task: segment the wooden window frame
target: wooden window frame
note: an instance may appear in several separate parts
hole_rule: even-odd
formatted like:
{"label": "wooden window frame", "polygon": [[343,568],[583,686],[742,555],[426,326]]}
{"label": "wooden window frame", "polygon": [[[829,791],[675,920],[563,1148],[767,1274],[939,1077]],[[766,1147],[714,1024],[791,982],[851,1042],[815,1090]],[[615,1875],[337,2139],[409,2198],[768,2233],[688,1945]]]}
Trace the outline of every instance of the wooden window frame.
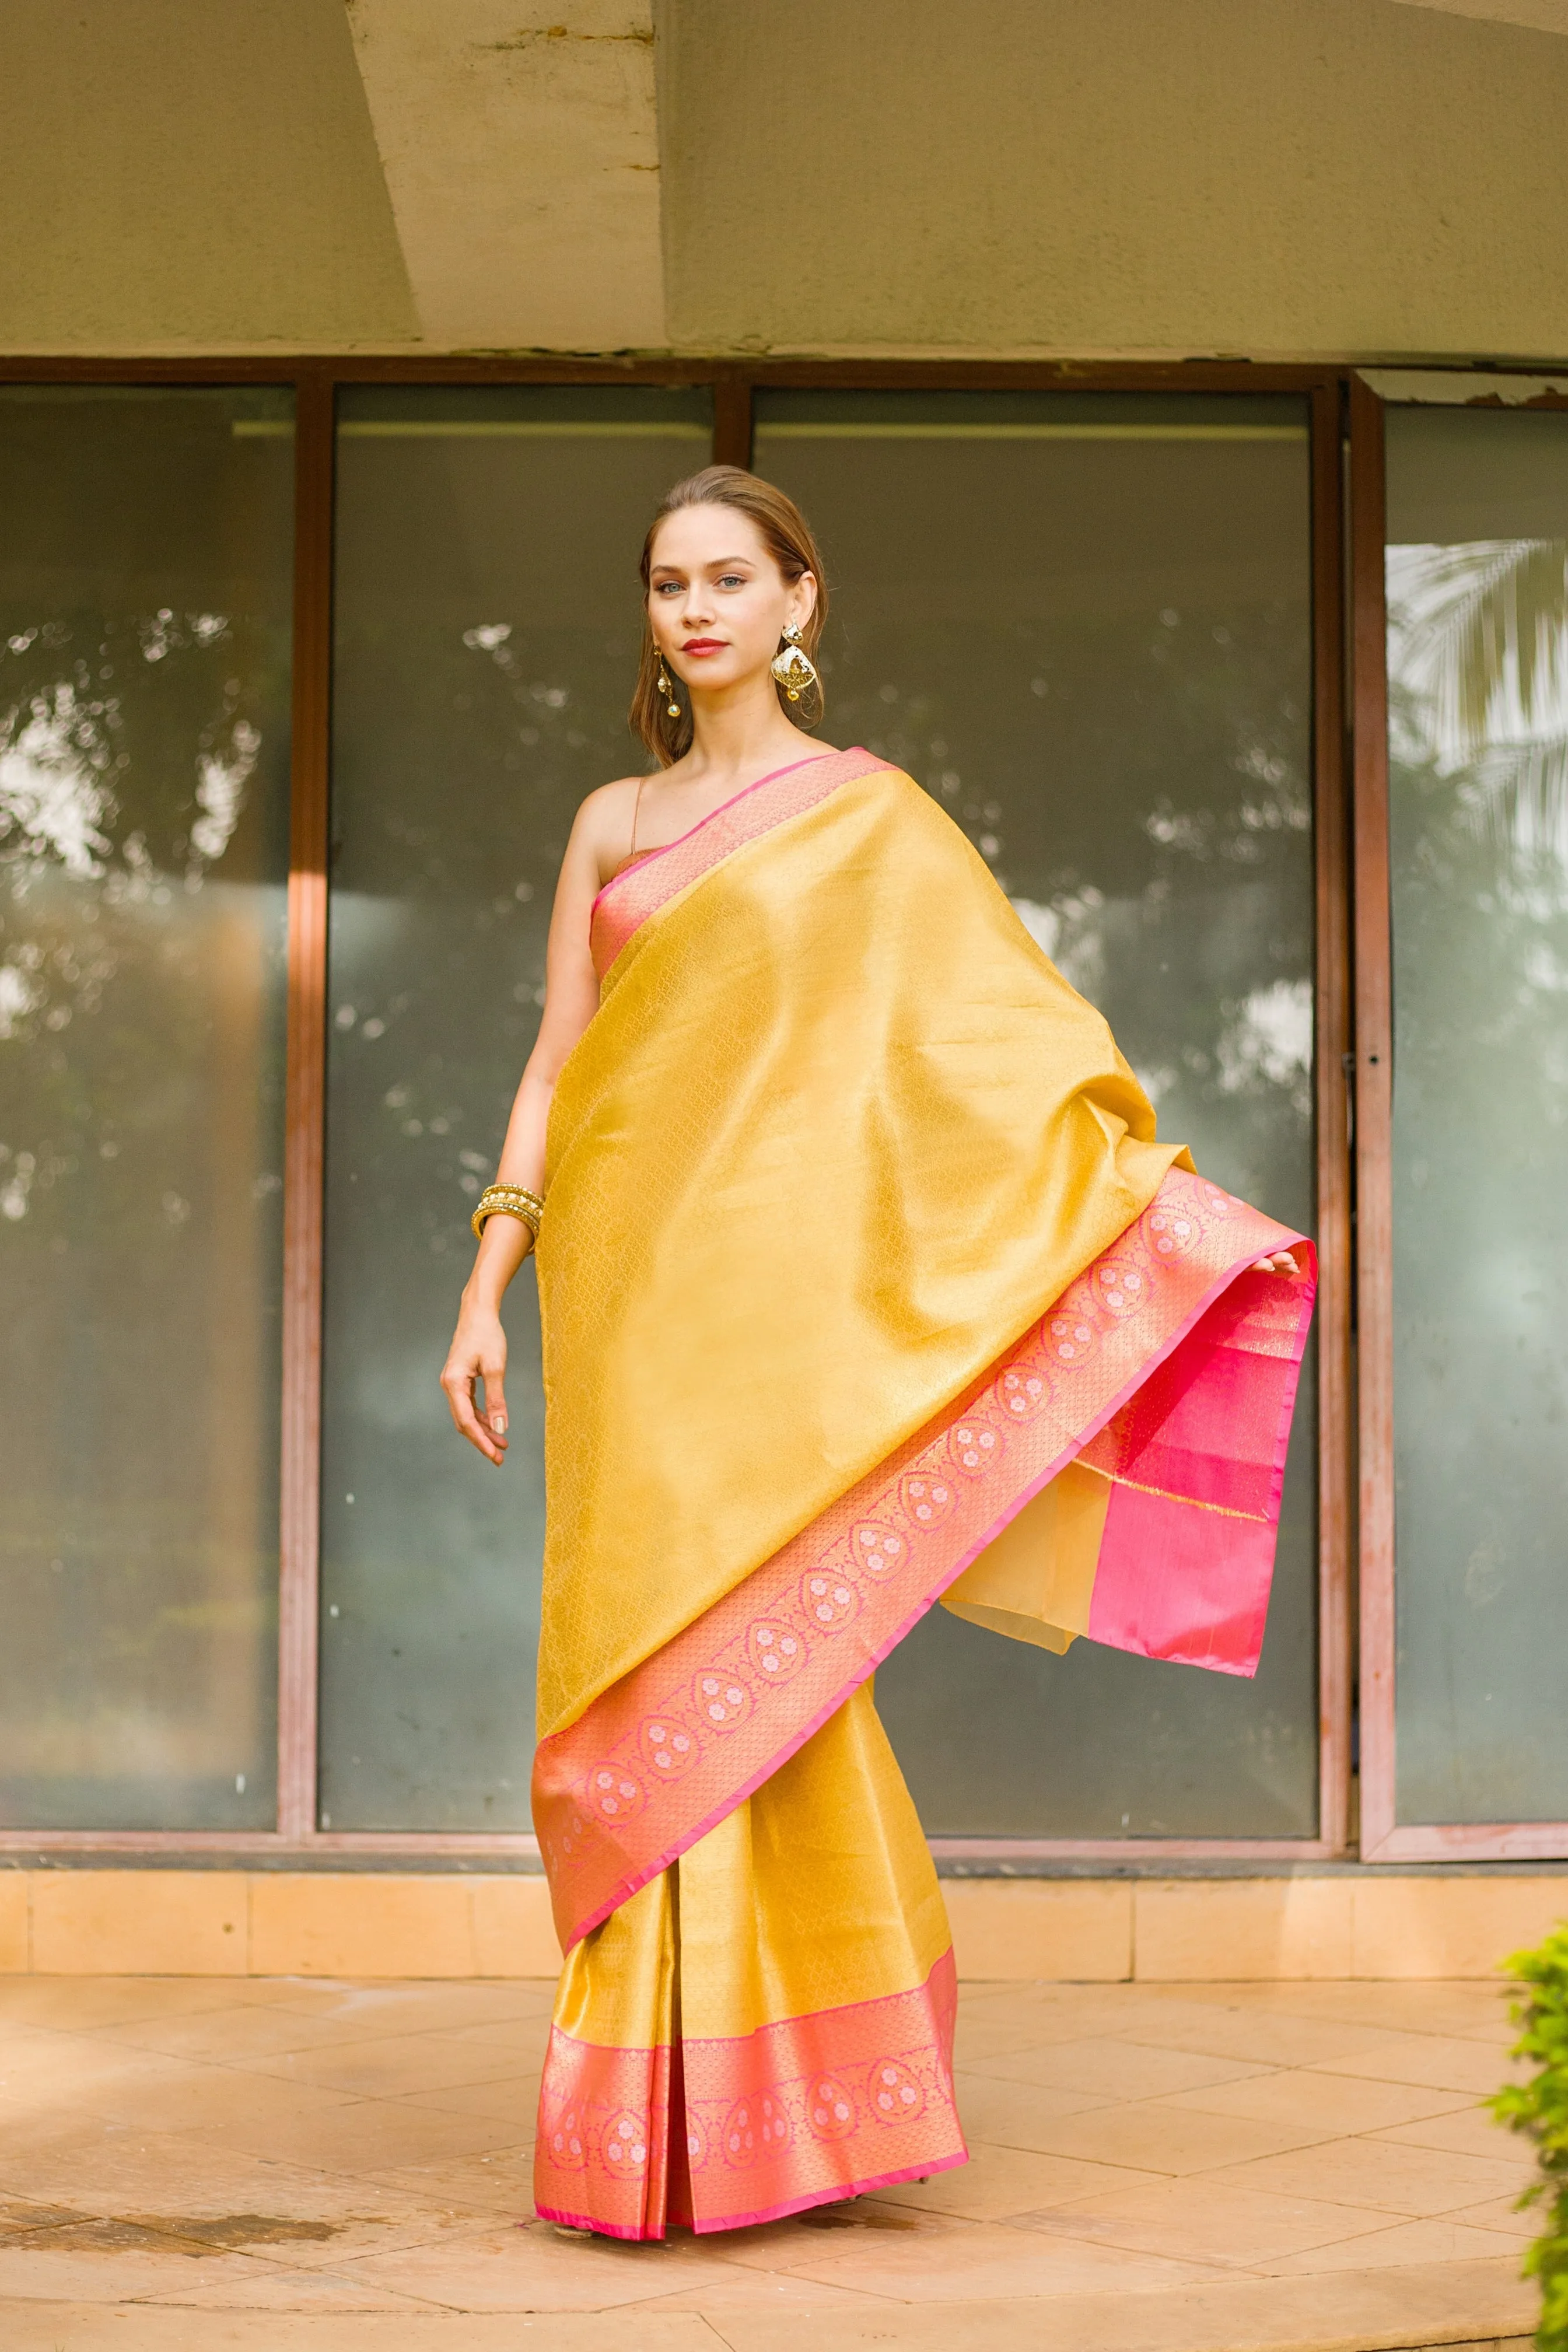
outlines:
{"label": "wooden window frame", "polygon": [[271,1831],[0,1831],[0,1853],[538,1864],[537,1842],[524,1832],[324,1832],[317,1823],[322,1270],[335,394],[341,386],[667,384],[712,388],[715,460],[749,464],[753,394],[763,388],[1305,394],[1310,405],[1317,1179],[1319,1298],[1319,1833],[1300,1838],[932,1838],[937,1860],[971,1872],[1112,1863],[1156,1872],[1172,1864],[1268,1869],[1342,1858],[1352,1845],[1352,1216],[1348,1074],[1352,1066],[1343,416],[1357,390],[1347,367],[1252,364],[407,358],[0,359],[0,383],[291,386],[296,394],[292,746],[288,949],[277,1826]]}
{"label": "wooden window frame", "polygon": [[[1396,1570],[1394,1507],[1394,1340],[1393,1265],[1393,964],[1384,549],[1386,534],[1385,399],[1357,374],[1349,385],[1351,600],[1352,613],[1355,1178],[1357,1210],[1361,1860],[1373,1864],[1546,1860],[1568,1857],[1568,1822],[1400,1823],[1396,1816]],[[1544,387],[1530,406],[1568,410],[1568,397]],[[1497,394],[1478,373],[1475,404],[1496,408]]]}

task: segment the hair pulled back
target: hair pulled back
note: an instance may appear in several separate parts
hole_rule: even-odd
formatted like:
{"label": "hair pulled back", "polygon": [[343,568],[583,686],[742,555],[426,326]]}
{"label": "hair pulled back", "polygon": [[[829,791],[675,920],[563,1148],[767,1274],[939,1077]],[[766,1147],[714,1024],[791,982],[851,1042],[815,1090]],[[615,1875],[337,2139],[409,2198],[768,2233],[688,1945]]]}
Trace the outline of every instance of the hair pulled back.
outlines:
{"label": "hair pulled back", "polygon": [[[792,583],[809,571],[818,590],[812,614],[801,625],[801,642],[814,661],[827,608],[827,591],[820,554],[811,530],[795,502],[778,488],[741,467],[715,464],[674,485],[661,500],[645,539],[639,568],[644,590],[645,633],[637,684],[628,717],[631,728],[664,768],[669,766],[690,748],[693,727],[689,693],[679,692],[679,717],[668,717],[668,699],[657,688],[660,659],[646,620],[653,544],[660,523],[675,511],[701,505],[728,506],[753,522],[785,581]],[[795,725],[804,730],[820,723],[825,705],[819,686],[807,706],[789,701],[783,688],[777,688],[780,708]]]}

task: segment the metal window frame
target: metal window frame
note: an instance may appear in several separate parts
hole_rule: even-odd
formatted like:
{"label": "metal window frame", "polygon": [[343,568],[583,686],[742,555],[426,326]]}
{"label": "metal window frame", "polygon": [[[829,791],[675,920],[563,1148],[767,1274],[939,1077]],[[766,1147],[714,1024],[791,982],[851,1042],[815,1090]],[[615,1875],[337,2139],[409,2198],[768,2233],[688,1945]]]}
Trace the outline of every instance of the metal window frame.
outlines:
{"label": "metal window frame", "polygon": [[[1386,534],[1385,400],[1357,374],[1349,385],[1351,601],[1353,616],[1353,887],[1356,1057],[1354,1160],[1359,1245],[1357,1266],[1360,1634],[1361,1859],[1369,1864],[1519,1862],[1568,1857],[1568,1822],[1400,1823],[1396,1810],[1396,1539],[1394,1501],[1394,1338],[1393,1266],[1393,971],[1384,551]],[[1568,396],[1545,385],[1530,407],[1568,410]],[[1475,404],[1496,410],[1498,394],[1478,373]]]}
{"label": "metal window frame", "polygon": [[1352,1066],[1351,898],[1343,472],[1344,409],[1358,397],[1349,368],[1238,362],[1102,363],[510,358],[0,358],[0,383],[293,386],[297,402],[279,1562],[278,1825],[270,1832],[0,1830],[0,1853],[538,1863],[537,1840],[524,1832],[329,1832],[317,1827],[321,1291],[335,407],[340,385],[705,385],[712,388],[715,462],[750,463],[753,393],[763,388],[1292,394],[1310,406],[1317,1175],[1319,1290],[1319,1834],[1301,1838],[932,1838],[937,1859],[968,1873],[1108,1863],[1154,1871],[1171,1865],[1326,1863],[1350,1852],[1352,1839],[1352,1194],[1347,1073]]}

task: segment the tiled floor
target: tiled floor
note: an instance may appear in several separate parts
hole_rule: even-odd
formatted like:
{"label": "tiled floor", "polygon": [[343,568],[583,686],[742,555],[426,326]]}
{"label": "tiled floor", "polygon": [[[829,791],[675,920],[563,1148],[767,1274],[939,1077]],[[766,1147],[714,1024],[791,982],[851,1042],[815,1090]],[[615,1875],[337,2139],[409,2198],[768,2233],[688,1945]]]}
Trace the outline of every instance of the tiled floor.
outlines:
{"label": "tiled floor", "polygon": [[288,1980],[29,1978],[0,1980],[0,2345],[14,2352],[515,2352],[524,2342],[566,2352],[797,2352],[807,2324],[812,2352],[896,2345],[934,2352],[1211,2352],[1491,2344],[1530,2334],[1534,2297],[1518,2275],[1530,2221],[1512,2210],[1526,2158],[1476,2104],[1507,2073],[1504,1998],[1480,1983],[964,1987],[959,2035],[960,2097],[974,2160],[931,2182],[719,2239],[638,2248],[566,2237],[530,2218],[529,2140],[551,1989],[539,1983],[331,1984]]}

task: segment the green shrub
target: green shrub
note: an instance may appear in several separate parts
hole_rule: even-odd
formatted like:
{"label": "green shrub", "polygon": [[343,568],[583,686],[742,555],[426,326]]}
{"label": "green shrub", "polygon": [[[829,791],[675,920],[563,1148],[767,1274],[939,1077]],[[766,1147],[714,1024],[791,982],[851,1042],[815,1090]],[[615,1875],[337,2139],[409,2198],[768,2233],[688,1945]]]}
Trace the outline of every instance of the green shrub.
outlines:
{"label": "green shrub", "polygon": [[1542,2283],[1543,2305],[1537,2342],[1539,2352],[1568,2352],[1568,1925],[1553,1932],[1538,1950],[1516,1955],[1506,1966],[1531,1989],[1513,2014],[1524,2031],[1513,2054],[1535,2064],[1538,2071],[1527,2084],[1504,2088],[1490,2104],[1500,2119],[1531,2137],[1542,2176],[1520,2201],[1542,2203],[1549,2214],[1545,2233],[1530,2247],[1525,2269]]}

